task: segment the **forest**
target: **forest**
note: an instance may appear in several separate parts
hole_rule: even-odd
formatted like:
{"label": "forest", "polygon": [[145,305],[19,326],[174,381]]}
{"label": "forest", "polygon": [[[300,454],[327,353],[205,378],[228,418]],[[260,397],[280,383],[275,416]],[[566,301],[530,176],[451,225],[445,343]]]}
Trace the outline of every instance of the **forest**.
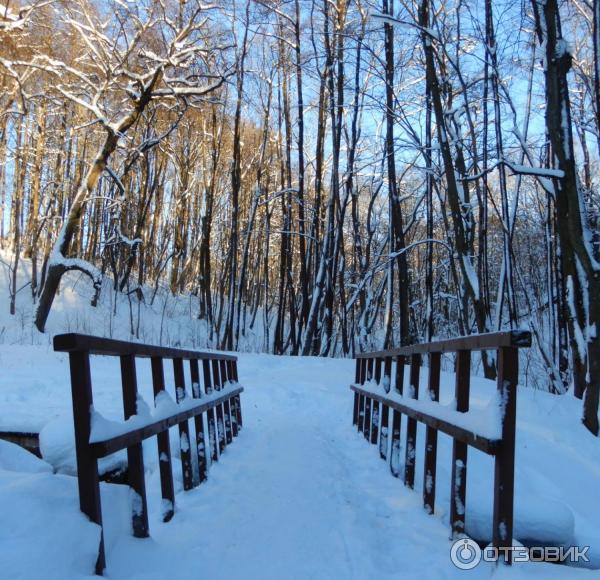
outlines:
{"label": "forest", "polygon": [[[571,392],[582,401],[583,424],[597,436],[600,375],[600,0],[139,0],[4,0],[0,8],[0,235],[2,275],[8,277],[9,303],[1,305],[15,315],[20,300],[35,302],[35,327],[43,333],[64,274],[80,271],[99,299],[101,292],[121,293],[150,305],[160,288],[193,301],[192,317],[203,321],[212,347],[236,351],[250,328],[262,331],[261,350],[275,354],[337,356],[447,337],[521,328],[531,330],[535,343],[526,370],[534,387],[557,394]],[[496,377],[496,360],[484,350],[478,369],[487,379]],[[16,274],[23,260],[31,261],[31,278],[23,288]]]}

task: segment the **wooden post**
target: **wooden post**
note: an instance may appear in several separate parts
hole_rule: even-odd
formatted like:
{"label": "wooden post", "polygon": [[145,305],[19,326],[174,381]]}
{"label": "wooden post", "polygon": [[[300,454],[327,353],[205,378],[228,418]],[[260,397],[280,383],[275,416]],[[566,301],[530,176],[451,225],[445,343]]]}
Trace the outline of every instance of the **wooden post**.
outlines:
{"label": "wooden post", "polygon": [[[231,419],[232,435],[234,438],[238,436],[238,422],[237,424],[238,410],[237,406],[238,404],[238,397],[237,396],[230,398],[231,412]],[[234,361],[230,360],[226,361],[227,367],[227,374],[228,380],[235,382],[234,378],[233,363]]]}
{"label": "wooden post", "polygon": [[[429,514],[434,513],[435,501],[437,447],[438,434],[436,429],[428,426],[426,430],[425,456],[424,467],[423,496],[424,507]],[[440,376],[441,364],[441,353],[434,352],[429,354],[429,366],[428,387],[429,395],[433,401],[439,401]]]}
{"label": "wooden post", "polygon": [[[518,350],[513,347],[498,348],[498,369],[497,386],[503,410],[502,433],[502,443],[500,449],[495,458],[494,498],[493,519],[493,546],[498,547],[508,547],[512,545],[513,531],[514,475],[515,451],[516,411],[518,376]],[[508,552],[505,562],[510,565],[512,560],[512,553]]]}
{"label": "wooden post", "polygon": [[91,430],[91,416],[90,411],[93,406],[92,386],[88,352],[69,352],[70,373],[75,436],[80,510],[89,517],[91,521],[99,525],[101,529],[98,553],[95,569],[96,574],[102,575],[105,567],[105,562],[104,540],[102,524],[101,501],[97,460],[90,452],[89,445]]}
{"label": "wooden post", "polygon": [[[229,398],[223,403],[224,417],[224,424],[226,441],[227,445],[232,443],[231,411],[231,407]],[[228,379],[227,376],[227,369],[225,360],[219,360],[220,367],[220,371],[221,381],[222,386],[224,387]]]}
{"label": "wooden post", "polygon": [[[236,397],[236,411],[237,411],[236,415],[237,421],[238,431],[242,429],[243,425],[242,416],[241,403],[241,399],[238,394]],[[232,380],[237,383],[238,379],[237,360],[233,360],[232,363]]]}
{"label": "wooden post", "polygon": [[[371,431],[372,407],[372,402],[371,397],[365,396],[365,406],[364,429],[363,434],[365,439],[369,440]],[[366,380],[369,381],[373,378],[373,359],[369,358],[367,361],[367,369]]]}
{"label": "wooden post", "polygon": [[[132,493],[132,527],[134,536],[140,538],[148,537],[149,533],[145,479],[142,442],[127,447],[128,467],[128,480]],[[125,420],[137,414],[137,397],[138,397],[135,359],[134,355],[120,355],[124,416]]]}
{"label": "wooden post", "polygon": [[[380,417],[379,410],[380,406],[378,401],[373,400],[372,405],[372,416],[371,427],[370,442],[373,444],[377,444],[378,440],[379,430]],[[374,379],[378,386],[381,382],[381,374],[382,358],[375,358],[375,372]]]}
{"label": "wooden post", "polygon": [[[406,441],[405,462],[404,485],[412,489],[414,486],[414,480],[416,452],[417,422],[414,418],[410,417],[407,420],[407,432]],[[418,354],[413,354],[411,357],[409,392],[413,399],[418,399],[421,356]]]}
{"label": "wooden post", "polygon": [[[157,441],[159,461],[159,468],[161,483],[161,490],[163,505],[163,521],[167,522],[174,516],[175,498],[173,479],[169,431],[165,430],[157,435]],[[165,390],[163,362],[162,358],[158,357],[151,357],[151,364],[154,396]]]}
{"label": "wooden post", "polygon": [[[382,403],[381,410],[381,425],[379,449],[380,456],[383,460],[387,460],[388,440],[389,410],[388,406]],[[386,357],[384,367],[384,378],[383,382],[384,390],[389,393],[391,385],[391,375],[392,357]]]}
{"label": "wooden post", "polygon": [[[211,448],[211,460],[214,462],[218,461],[218,448],[216,435],[215,410],[214,408],[207,411],[207,416],[209,440]],[[205,359],[203,361],[203,372],[205,388],[205,393],[210,396],[213,392],[210,368],[210,361]]]}
{"label": "wooden post", "polygon": [[[468,445],[453,438],[451,489],[450,523],[453,539],[465,533],[466,490],[467,470],[467,459]],[[456,411],[467,412],[469,408],[470,378],[470,368],[471,352],[467,350],[459,350],[457,354],[455,391]]]}
{"label": "wooden post", "polygon": [[[216,406],[217,426],[217,436],[218,440],[219,454],[222,455],[225,449],[226,444],[224,428],[223,406],[220,404]],[[218,360],[212,360],[212,366],[214,387],[217,391],[221,391],[221,384],[219,364]]]}
{"label": "wooden post", "polygon": [[[361,394],[359,397],[359,407],[357,427],[359,432],[364,432],[364,424],[366,405],[366,398]],[[357,360],[359,363],[359,369],[360,373],[359,384],[364,384],[366,379],[367,361],[363,358]]]}
{"label": "wooden post", "polygon": [[[353,425],[358,425],[359,403],[359,395],[355,391],[354,395],[353,416]],[[357,358],[355,362],[355,384],[359,385],[360,381],[360,373],[361,359]]]}
{"label": "wooden post", "polygon": [[[196,445],[199,473],[199,482],[201,483],[207,480],[207,457],[204,430],[204,423],[203,414],[199,414],[194,417],[196,437]],[[189,361],[190,367],[190,371],[192,383],[192,394],[194,398],[200,399],[202,394],[200,383],[198,359],[192,359]]]}
{"label": "wooden post", "polygon": [[[394,477],[400,477],[400,454],[401,432],[401,414],[398,410],[393,410],[392,417],[392,438],[390,454],[390,471]],[[403,356],[397,356],[396,366],[395,391],[401,395],[403,394],[404,374],[404,368],[405,360]]]}
{"label": "wooden post", "polygon": [[[193,469],[191,457],[191,443],[189,435],[189,428],[188,421],[186,420],[179,423],[180,451],[182,465],[183,481],[184,490],[189,490],[194,487],[193,478]],[[176,399],[178,403],[184,400],[186,396],[184,372],[183,362],[181,358],[173,358],[173,364],[176,395]]]}

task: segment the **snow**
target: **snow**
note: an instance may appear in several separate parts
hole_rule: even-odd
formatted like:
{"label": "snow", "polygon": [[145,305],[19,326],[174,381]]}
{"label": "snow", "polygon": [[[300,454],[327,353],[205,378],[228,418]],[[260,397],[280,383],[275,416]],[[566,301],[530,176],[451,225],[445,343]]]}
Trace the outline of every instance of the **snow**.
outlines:
{"label": "snow", "polygon": [[[501,417],[502,403],[498,395],[492,396],[487,404],[464,413],[456,411],[454,398],[446,404],[441,404],[431,400],[428,393],[425,389],[425,396],[416,400],[412,395],[416,391],[412,385],[409,389],[412,396],[404,396],[396,392],[392,392],[387,395],[390,399],[417,411],[419,411],[469,430],[479,436],[491,439],[501,439]],[[380,395],[384,394],[383,389],[374,380],[358,386],[369,392]],[[409,376],[409,369],[405,368],[405,381]],[[447,378],[450,383],[453,379],[449,374]]]}
{"label": "snow", "polygon": [[31,453],[17,445],[0,439],[0,470],[27,473],[53,473],[52,466],[48,463],[37,458]]}
{"label": "snow", "polygon": [[[217,465],[211,465],[208,482],[190,492],[182,493],[178,430],[171,436],[177,494],[176,516],[166,525],[161,520],[168,508],[160,496],[157,449],[153,438],[144,443],[151,539],[133,539],[127,520],[132,496],[117,494],[113,502],[104,498],[127,487],[103,485],[103,505],[105,528],[114,527],[106,546],[109,578],[239,578],[369,578],[418,577],[426,561],[429,578],[459,577],[448,556],[451,438],[439,435],[436,515],[428,516],[421,503],[424,432],[420,425],[417,438],[415,491],[406,490],[378,454],[351,425],[353,361],[242,354],[238,368],[246,389],[242,396],[244,429]],[[599,565],[598,503],[586,501],[585,490],[594,491],[600,482],[598,441],[578,428],[572,400],[565,398],[560,407],[551,395],[521,389],[518,408],[515,533],[518,540],[591,545],[592,564]],[[46,554],[57,568],[46,574],[43,562],[28,562],[29,577],[70,578],[84,578],[93,567],[97,530],[78,513],[76,479],[49,473],[47,465],[40,474],[0,473],[0,502],[20,505],[32,517],[31,524],[19,524],[29,531],[8,543],[0,542],[0,560],[9,562],[7,570],[17,570],[17,554],[30,549],[29,537],[40,538],[36,553]],[[491,458],[470,449],[467,475],[466,532],[485,541],[491,534],[493,463]],[[55,390],[55,408],[70,406],[67,359],[42,347],[0,346],[2,361],[26,350],[37,362],[29,372],[40,380],[43,392]],[[114,380],[95,382],[95,394],[107,416],[122,415],[117,364],[111,358],[93,358],[94,374]],[[533,563],[497,572],[497,577],[539,574],[541,578],[567,577],[584,571]],[[3,374],[0,380],[0,421],[8,414],[5,403],[18,389],[23,399],[35,403],[38,392],[25,381],[19,385]],[[473,378],[471,408],[486,408],[497,397],[494,383]],[[445,405],[453,398],[453,374],[442,373],[440,399]],[[45,427],[43,441],[62,423],[64,435],[70,431],[70,416],[61,415]],[[51,539],[70,554],[61,564],[42,548]],[[150,388],[149,368],[138,365],[140,390]],[[478,576],[488,578],[495,568],[486,564],[477,567]],[[403,439],[398,469],[402,472],[405,444]],[[425,393],[425,372],[419,391]],[[174,401],[163,395],[163,406]],[[36,518],[44,520],[44,532]]]}
{"label": "snow", "polygon": [[[40,432],[40,450],[45,460],[52,465],[57,472],[68,475],[73,475],[77,474],[72,413],[66,412],[48,421]],[[123,450],[99,460],[99,472],[102,474],[113,471],[120,471],[127,467],[127,452]]]}
{"label": "snow", "polygon": [[[349,386],[355,376],[352,360],[287,357],[240,353],[238,373],[246,391],[241,396],[244,428],[217,463],[209,466],[208,481],[189,492],[183,492],[179,430],[171,429],[171,450],[176,498],[175,507],[161,500],[158,457],[155,437],[143,442],[151,538],[140,540],[131,536],[132,495],[127,485],[101,484],[108,578],[114,579],[231,579],[420,578],[463,578],[465,573],[451,565],[448,518],[451,493],[452,439],[439,434],[435,513],[429,516],[422,504],[423,485],[432,485],[431,477],[423,480],[424,427],[419,424],[415,449],[415,490],[407,490],[379,457],[377,446],[370,445],[351,425],[353,398]],[[68,355],[52,352],[50,336],[37,334],[30,325],[31,308],[20,299],[18,317],[0,315],[0,429],[39,432],[43,461],[12,444],[0,442],[0,577],[12,580],[42,578],[62,580],[92,578],[100,530],[79,512],[72,420]],[[515,488],[515,538],[522,543],[590,546],[590,566],[600,569],[600,502],[595,500],[600,483],[600,441],[579,425],[580,403],[569,393],[559,397],[522,387],[518,388]],[[88,331],[127,339],[129,311],[118,301],[118,318],[108,316],[113,304],[100,304],[97,310],[85,306],[77,276],[69,274],[49,322],[50,331]],[[470,448],[467,468],[466,533],[486,543],[491,537],[493,458]],[[109,436],[124,427],[118,358],[91,357],[96,435]],[[158,308],[174,306],[165,319],[144,305],[141,341],[204,348],[202,330],[177,310],[182,305],[171,298]],[[174,375],[169,362],[165,361],[165,390],[154,400],[150,362],[142,359],[136,363],[139,392],[138,414],[129,421],[147,421],[177,409]],[[495,383],[472,377],[470,411],[458,418],[488,436],[497,428],[501,407]],[[502,579],[598,577],[598,571],[526,562],[509,568],[480,564],[470,577]],[[430,401],[425,367],[420,375],[419,400],[402,398],[404,404],[424,406],[454,419],[454,374],[441,372],[440,404]],[[100,460],[101,473],[126,466],[125,451]],[[395,472],[403,474],[406,445],[404,417],[400,447],[392,454]],[[180,406],[199,404],[188,394],[194,387],[185,364],[185,384],[189,392]],[[189,420],[190,438],[183,446],[195,443],[194,422]],[[174,518],[166,524],[161,520],[175,508]],[[373,387],[383,394],[388,383]]]}
{"label": "snow", "polygon": [[[239,387],[238,383],[229,381],[218,391],[214,391],[200,402],[186,396],[183,388],[177,388],[177,397],[180,403],[175,403],[164,390],[155,397],[156,406],[152,412],[142,397],[138,396],[137,413],[124,421],[116,421],[108,419],[93,408],[92,414],[90,442],[96,442],[105,441],[136,429],[142,428],[161,420],[169,417],[175,413],[193,409],[198,406],[203,405],[226,395]],[[185,442],[188,449],[190,444]]]}

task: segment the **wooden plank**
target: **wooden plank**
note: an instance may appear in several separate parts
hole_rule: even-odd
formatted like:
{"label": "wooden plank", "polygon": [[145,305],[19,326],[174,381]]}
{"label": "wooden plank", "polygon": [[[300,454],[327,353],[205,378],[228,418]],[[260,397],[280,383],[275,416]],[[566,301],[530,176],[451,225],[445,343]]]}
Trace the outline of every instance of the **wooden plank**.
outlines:
{"label": "wooden plank", "polygon": [[[468,444],[461,440],[454,438],[453,442],[452,463],[451,488],[450,524],[453,539],[465,533],[466,491]],[[469,408],[470,380],[470,369],[471,351],[463,350],[457,352],[455,396],[456,404],[456,410],[460,412],[467,412]]]}
{"label": "wooden plank", "polygon": [[[204,431],[204,421],[203,414],[199,414],[194,417],[196,440],[196,447],[198,467],[199,482],[201,483],[207,480],[207,454]],[[200,382],[199,367],[198,362],[195,358],[189,361],[190,367],[190,372],[192,384],[192,396],[197,399],[201,398],[202,394]]]}
{"label": "wooden plank", "polygon": [[[392,414],[392,436],[390,454],[390,471],[394,477],[399,477],[400,473],[400,459],[401,437],[401,411],[393,407]],[[405,359],[402,355],[396,358],[396,364],[395,383],[394,388],[397,393],[402,394],[404,381],[404,367]]]}
{"label": "wooden plank", "polygon": [[[383,460],[387,460],[388,444],[389,412],[389,407],[384,403],[382,403],[381,412],[381,424],[379,450],[380,456]],[[391,357],[385,357],[383,385],[386,392],[389,392],[391,383],[391,371],[392,361]]]}
{"label": "wooden plank", "polygon": [[[498,547],[507,547],[512,545],[513,531],[515,442],[516,422],[516,411],[518,376],[518,352],[516,348],[501,348],[498,353],[498,369],[497,386],[501,399],[504,403],[504,415],[502,427],[502,443],[495,459],[493,523],[493,546]],[[512,555],[509,551],[505,562],[511,565]]]}
{"label": "wooden plank", "polygon": [[[369,440],[370,436],[371,429],[372,409],[372,401],[371,397],[367,396],[365,398],[364,425],[363,434],[365,439]],[[366,374],[366,381],[370,381],[373,376],[373,359],[367,359]]]}
{"label": "wooden plank", "polygon": [[[380,413],[379,402],[374,400],[372,403],[372,416],[371,425],[370,442],[373,444],[377,444],[378,441],[379,431]],[[379,385],[381,382],[381,375],[382,359],[378,358],[374,360],[375,371],[374,378],[376,383]]]}
{"label": "wooden plank", "polygon": [[478,435],[466,429],[457,426],[449,422],[413,408],[402,403],[387,398],[383,395],[376,394],[366,391],[359,386],[351,384],[350,389],[362,393],[387,404],[391,408],[396,410],[403,414],[413,418],[420,422],[461,441],[489,455],[495,455],[499,449],[500,443],[500,439],[489,439],[483,436]]}
{"label": "wooden plank", "polygon": [[[243,425],[242,411],[241,404],[241,397],[238,395],[236,398],[236,406],[238,431],[242,429]],[[239,383],[238,374],[237,363],[237,359],[232,361],[232,379],[235,383]]]}
{"label": "wooden plank", "polygon": [[[407,421],[406,442],[405,458],[404,485],[410,488],[414,488],[414,483],[416,452],[417,422],[415,418],[409,416]],[[421,362],[421,358],[419,354],[413,354],[411,357],[409,392],[413,399],[418,399],[419,387],[419,379]]]}
{"label": "wooden plank", "polygon": [[220,360],[237,360],[236,356],[217,353],[163,347],[139,343],[109,339],[75,333],[56,335],[53,341],[54,350],[61,352],[72,352],[81,351],[96,355],[107,355],[111,356],[134,355],[139,358],[150,358],[154,356],[165,358]]}
{"label": "wooden plank", "polygon": [[[230,402],[231,406],[231,421],[232,435],[234,438],[238,436],[238,424],[237,419],[239,411],[237,407],[239,402],[237,397],[233,397]],[[227,376],[229,380],[235,382],[234,378],[233,361],[227,361]]]}
{"label": "wooden plank", "polygon": [[[232,443],[231,408],[230,400],[226,400],[223,405],[224,419],[224,424],[226,443],[228,445]],[[219,361],[221,381],[221,385],[226,385],[228,378],[227,372],[226,361],[222,360]]]}
{"label": "wooden plank", "polygon": [[[437,445],[438,439],[437,431],[434,427],[426,426],[426,433],[424,469],[423,494],[423,501],[425,509],[430,514],[434,513],[435,505],[436,479]],[[433,401],[439,401],[440,378],[441,362],[441,353],[430,353],[429,360],[428,390],[430,396]]]}
{"label": "wooden plank", "polygon": [[[353,425],[358,425],[359,405],[359,397],[358,393],[354,393],[353,416]],[[360,369],[361,363],[359,359],[356,359],[355,364],[355,384],[360,384]]]}
{"label": "wooden plank", "polygon": [[105,556],[99,481],[97,459],[91,452],[89,441],[91,432],[91,417],[90,410],[93,406],[92,386],[88,352],[71,352],[69,357],[74,424],[80,510],[93,522],[100,526],[100,537],[97,561],[95,567],[96,574],[102,575],[106,564]]}
{"label": "wooden plank", "polygon": [[[364,395],[359,393],[359,408],[358,415],[357,428],[359,433],[363,432],[364,428],[364,421],[366,406],[366,399]],[[356,363],[359,363],[360,374],[360,378],[358,384],[364,384],[366,379],[367,365],[367,359],[358,359]]]}
{"label": "wooden plank", "polygon": [[[161,492],[163,503],[163,511],[162,515],[164,523],[168,521],[174,516],[175,497],[172,470],[172,466],[169,431],[167,429],[157,434],[157,440],[159,463],[159,469],[161,484]],[[158,357],[152,357],[151,362],[152,375],[154,396],[165,390],[164,371],[162,358]]]}
{"label": "wooden plank", "polygon": [[363,358],[409,356],[416,354],[426,354],[432,352],[456,352],[460,350],[494,350],[501,347],[512,347],[519,348],[531,346],[531,332],[522,330],[481,334],[466,336],[429,343],[416,344],[396,349],[356,354],[356,358]]}
{"label": "wooden plank", "polygon": [[[218,461],[218,449],[216,429],[215,410],[213,406],[207,412],[207,417],[209,441],[211,452],[211,461],[214,462]],[[213,392],[212,381],[210,367],[210,360],[203,360],[203,372],[206,395],[211,395]]]}
{"label": "wooden plank", "polygon": [[94,442],[90,444],[90,451],[97,458],[104,457],[122,449],[126,448],[134,443],[144,440],[180,423],[181,421],[188,420],[223,403],[229,397],[238,395],[243,391],[243,387],[239,387],[229,392],[224,394],[210,402],[202,402],[195,406],[164,419],[159,420],[142,427],[133,430],[107,439]]}
{"label": "wooden plank", "polygon": [[[137,442],[127,447],[128,467],[128,482],[132,492],[132,527],[134,536],[140,538],[148,537],[149,531],[143,452],[142,443]],[[125,421],[137,413],[137,402],[138,396],[135,357],[131,355],[124,355],[120,357],[121,375],[124,415]]]}
{"label": "wooden plank", "polygon": [[[189,433],[189,427],[187,418],[179,422],[179,440],[180,454],[182,466],[183,484],[184,490],[189,490],[194,487],[193,468],[191,456],[191,441]],[[177,403],[184,401],[186,397],[185,383],[183,361],[180,357],[173,359],[174,380],[176,392],[176,397]]]}
{"label": "wooden plank", "polygon": [[[225,449],[226,444],[224,428],[223,405],[221,404],[215,406],[216,415],[217,438],[218,442],[219,454],[222,455]],[[213,384],[216,391],[221,391],[221,384],[219,362],[218,360],[212,360]]]}

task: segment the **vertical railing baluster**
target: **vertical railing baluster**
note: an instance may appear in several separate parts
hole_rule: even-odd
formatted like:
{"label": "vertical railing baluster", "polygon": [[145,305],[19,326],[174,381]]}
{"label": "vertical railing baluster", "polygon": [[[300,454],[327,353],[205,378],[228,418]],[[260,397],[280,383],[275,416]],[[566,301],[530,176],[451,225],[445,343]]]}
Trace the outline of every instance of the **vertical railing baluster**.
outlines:
{"label": "vertical railing baluster", "polygon": [[[243,425],[241,403],[241,399],[239,393],[236,397],[236,412],[238,431],[242,429]],[[232,380],[236,383],[238,383],[238,379],[237,360],[232,360]]]}
{"label": "vertical railing baluster", "polygon": [[[213,407],[207,410],[207,417],[209,441],[211,449],[211,458],[212,462],[218,461],[218,449],[216,428],[215,413],[216,411]],[[203,375],[204,377],[205,393],[210,396],[213,392],[210,365],[210,361],[206,359],[203,359]]]}
{"label": "vertical railing baluster", "polygon": [[[390,471],[394,477],[400,477],[400,460],[401,438],[401,414],[398,410],[393,410],[392,417],[392,438],[390,454]],[[403,395],[404,376],[404,369],[405,361],[404,356],[398,354],[396,362],[395,390],[398,394]]]}
{"label": "vertical railing baluster", "polygon": [[[377,444],[378,440],[379,430],[379,423],[380,419],[379,410],[380,406],[378,400],[373,400],[372,405],[372,415],[370,439],[371,444]],[[375,360],[375,365],[374,378],[377,385],[379,385],[381,381],[381,375],[382,359],[378,357]]]}
{"label": "vertical railing baluster", "polygon": [[[229,398],[223,403],[224,417],[224,424],[226,441],[227,445],[232,443],[231,411],[231,407]],[[220,367],[221,383],[224,388],[228,380],[227,368],[225,360],[220,360],[219,363]]]}
{"label": "vertical railing baluster", "polygon": [[[179,435],[180,453],[182,465],[183,483],[184,490],[189,490],[194,487],[193,474],[193,469],[191,457],[191,443],[189,435],[189,428],[188,421],[185,420],[179,423]],[[186,398],[185,383],[183,361],[181,358],[173,358],[174,379],[176,392],[176,398],[178,404]]]}
{"label": "vertical railing baluster", "polygon": [[[221,403],[216,406],[217,426],[217,433],[219,452],[221,455],[224,451],[226,443],[224,429],[223,406]],[[221,391],[221,383],[219,363],[219,360],[212,360],[212,369],[213,373],[214,387],[217,391]]]}
{"label": "vertical railing baluster", "polygon": [[[468,445],[463,442],[453,439],[451,490],[450,523],[453,537],[457,537],[465,532],[466,489],[467,471],[467,457]],[[461,350],[457,352],[456,365],[456,377],[455,390],[456,410],[460,412],[467,412],[469,408],[470,378],[470,368],[471,352],[467,350]]]}
{"label": "vertical railing baluster", "polygon": [[[416,451],[417,423],[416,419],[408,416],[407,420],[405,462],[404,481],[405,487],[414,488],[414,482]],[[420,354],[411,354],[410,373],[409,396],[415,399],[418,399],[421,358]]]}
{"label": "vertical railing baluster", "polygon": [[[515,441],[516,421],[516,409],[518,374],[518,350],[512,347],[498,348],[498,368],[497,387],[503,411],[502,424],[502,444],[495,458],[494,497],[493,520],[493,546],[498,547],[512,547],[513,529]],[[511,564],[513,555],[508,551],[505,562]]]}
{"label": "vertical railing baluster", "polygon": [[[148,519],[143,452],[142,442],[127,447],[128,469],[128,482],[132,492],[132,527],[134,536],[140,538],[148,537]],[[125,421],[137,413],[137,406],[138,396],[135,357],[131,355],[121,355],[120,360],[124,416]]]}
{"label": "vertical railing baluster", "polygon": [[[161,483],[162,511],[162,518],[165,523],[173,517],[175,504],[175,498],[173,480],[169,430],[167,429],[157,435],[157,442],[159,462],[159,470]],[[151,363],[154,398],[161,392],[165,391],[165,387],[163,361],[161,357],[151,357]]]}
{"label": "vertical railing baluster", "polygon": [[102,575],[106,564],[105,555],[98,467],[98,462],[95,456],[90,452],[91,418],[91,411],[93,404],[92,385],[88,352],[74,351],[69,353],[70,374],[75,436],[75,441],[80,509],[94,523],[100,525],[100,539],[95,569],[97,575]]}
{"label": "vertical railing baluster", "polygon": [[[430,514],[434,512],[435,502],[436,470],[438,433],[436,429],[431,427],[427,426],[426,431],[424,471],[423,492],[423,500],[425,509]],[[429,356],[429,364],[428,387],[429,395],[433,401],[439,401],[440,376],[441,362],[441,353],[437,352],[432,352]]]}
{"label": "vertical railing baluster", "polygon": [[[238,414],[237,403],[238,403],[237,396],[235,396],[230,399],[231,413],[231,419],[232,435],[234,438],[238,436],[238,427],[237,418]],[[233,360],[226,360],[228,381],[234,381]]]}
{"label": "vertical railing baluster", "polygon": [[[359,395],[356,391],[354,394],[353,415],[353,425],[358,425],[359,403]],[[355,364],[355,383],[357,386],[360,382],[360,359],[356,357]]]}
{"label": "vertical railing baluster", "polygon": [[[207,479],[207,456],[204,429],[204,419],[202,413],[195,416],[194,420],[196,435],[196,447],[198,464],[199,480],[200,484]],[[199,399],[202,395],[200,381],[198,359],[192,359],[189,361],[192,386],[192,391],[193,397]]]}
{"label": "vertical railing baluster", "polygon": [[[364,431],[364,427],[365,412],[366,400],[365,396],[361,394],[359,397],[359,407],[357,427],[359,433]],[[367,365],[367,361],[364,357],[359,359],[359,367],[360,375],[359,382],[360,386],[364,384],[366,379]]]}
{"label": "vertical railing baluster", "polygon": [[[363,434],[365,438],[368,442],[370,435],[371,431],[372,407],[372,401],[369,396],[365,396],[366,401],[365,404],[364,429]],[[373,374],[373,359],[369,358],[367,361],[367,376],[366,380],[371,381]]]}
{"label": "vertical railing baluster", "polygon": [[[387,460],[388,442],[389,408],[386,404],[382,403],[381,408],[381,420],[380,441],[379,448],[380,456],[383,460]],[[392,358],[388,356],[389,357],[385,357],[383,386],[386,393],[390,393],[391,381],[391,374]]]}

